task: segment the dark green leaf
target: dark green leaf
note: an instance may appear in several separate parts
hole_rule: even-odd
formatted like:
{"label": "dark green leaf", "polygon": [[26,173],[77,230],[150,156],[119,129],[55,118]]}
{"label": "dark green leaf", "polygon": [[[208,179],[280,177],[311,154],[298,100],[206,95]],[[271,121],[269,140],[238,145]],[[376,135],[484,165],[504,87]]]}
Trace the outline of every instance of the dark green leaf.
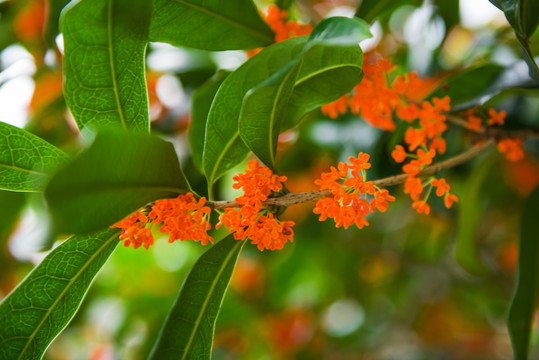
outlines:
{"label": "dark green leaf", "polygon": [[206,124],[210,108],[216,93],[222,83],[230,73],[230,71],[223,70],[219,70],[215,75],[204,84],[193,92],[191,99],[191,121],[190,121],[188,137],[194,164],[201,170],[203,167],[202,161],[203,156],[205,132]]}
{"label": "dark green leaf", "polygon": [[149,135],[120,132],[104,132],[98,134],[94,142],[88,150],[82,153],[70,163],[56,173],[46,188],[45,193],[53,219],[54,226],[57,231],[68,233],[90,232],[110,225],[146,204],[157,199],[174,197],[187,191],[188,186],[180,168],[176,154],[171,143]]}
{"label": "dark green leaf", "polygon": [[490,175],[492,167],[497,159],[497,155],[493,154],[479,165],[468,178],[459,194],[459,203],[465,205],[459,206],[457,231],[456,258],[459,264],[467,271],[475,275],[485,275],[488,271],[478,252],[477,233],[484,211],[484,203],[481,190],[486,178]]}
{"label": "dark green leaf", "polygon": [[257,8],[251,0],[229,0],[225,1],[215,0],[155,0],[150,33],[151,41],[165,42],[176,45],[216,51],[223,50],[248,49],[265,46],[272,43],[274,38],[273,32],[261,18]]}
{"label": "dark green leaf", "polygon": [[55,171],[57,167],[68,159],[67,155],[57,148],[38,137],[25,130],[0,122],[0,189],[15,191],[24,191],[29,192],[42,191],[50,175]]}
{"label": "dark green leaf", "polygon": [[298,71],[301,64],[299,60],[285,68],[283,76],[276,79],[270,78],[247,93],[244,99],[240,115],[239,124],[239,132],[243,141],[247,146],[263,163],[272,168],[274,167],[277,144],[283,114],[294,87]]}
{"label": "dark green leaf", "polygon": [[120,232],[116,229],[110,229],[90,235],[80,236],[73,236],[51,252],[0,305],[0,359],[40,359],[51,342],[68,324],[76,312],[93,280],[119,242],[118,237]]}
{"label": "dark green leaf", "polygon": [[539,293],[539,221],[539,187],[536,187],[526,201],[522,218],[521,231],[519,242],[519,254],[518,258],[516,286],[509,311],[508,326],[514,352],[515,360],[527,360],[528,356],[530,335],[534,316],[535,306],[537,302]]}
{"label": "dark green leaf", "polygon": [[439,88],[434,91],[430,96],[441,98],[448,95],[451,99],[451,105],[454,107],[463,103],[467,102],[476,98],[491,86],[504,69],[502,66],[492,64],[488,64],[466,70],[449,78],[448,80],[441,83]]}
{"label": "dark green leaf", "polygon": [[65,56],[64,61],[64,94],[68,105],[80,129],[87,127],[97,129],[108,127],[118,127],[145,132],[149,132],[149,121],[148,100],[145,79],[145,54],[147,45],[152,1],[142,0],[82,0],[71,2],[62,12],[60,24],[64,39]]}
{"label": "dark green leaf", "polygon": [[539,70],[529,46],[529,38],[533,33],[539,23],[539,5],[537,1],[533,0],[490,0],[494,5],[503,11],[508,21],[512,27],[520,44],[522,56],[528,65],[529,69],[529,73],[532,78],[539,81]]}
{"label": "dark green leaf", "polygon": [[0,204],[2,204],[0,207],[0,246],[4,245],[3,244],[3,240],[8,236],[15,225],[15,223],[19,216],[21,211],[24,206],[26,202],[26,194],[20,192],[16,192],[6,191],[0,190]]}
{"label": "dark green leaf", "polygon": [[[268,166],[274,166],[278,135],[281,130],[293,126],[306,112],[338,98],[352,89],[361,80],[362,52],[357,43],[370,36],[368,25],[361,20],[338,17],[332,17],[324,20],[315,28],[303,50],[281,70],[247,93],[244,99],[239,122],[239,132],[245,144]],[[288,105],[292,94],[294,102],[292,106]],[[301,77],[297,77],[300,68]],[[283,117],[286,121],[281,126]],[[342,79],[345,74],[348,80]],[[292,91],[297,87],[297,91]]]}
{"label": "dark green leaf", "polygon": [[408,5],[419,6],[424,1],[420,0],[362,0],[359,7],[356,12],[355,16],[364,20],[371,23],[378,18],[390,15],[393,11],[400,7],[404,5]]}
{"label": "dark green leaf", "polygon": [[173,359],[210,359],[212,347],[214,329],[216,320],[238,256],[245,242],[236,240],[230,235],[203,254],[194,266],[183,284],[177,299],[170,312],[156,342],[150,358],[162,360]]}
{"label": "dark green leaf", "polygon": [[247,92],[267,79],[273,74],[280,70],[300,53],[307,39],[303,37],[298,37],[269,46],[241,66],[226,78],[219,89],[211,106],[206,126],[203,160],[204,171],[210,188],[215,181],[227,171],[243,161],[249,150],[239,136],[238,124],[243,98]]}
{"label": "dark green leaf", "polygon": [[59,26],[58,26],[60,14],[62,10],[67,4],[71,0],[47,0],[47,14],[45,26],[44,31],[44,38],[49,47],[53,47],[55,44],[55,39],[59,32]]}

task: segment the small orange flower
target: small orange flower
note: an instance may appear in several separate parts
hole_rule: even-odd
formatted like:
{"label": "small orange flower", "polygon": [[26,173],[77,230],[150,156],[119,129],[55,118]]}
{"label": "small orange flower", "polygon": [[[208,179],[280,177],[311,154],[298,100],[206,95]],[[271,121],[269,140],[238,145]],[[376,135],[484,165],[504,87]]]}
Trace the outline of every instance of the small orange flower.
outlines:
{"label": "small orange flower", "polygon": [[249,238],[261,251],[265,249],[273,250],[282,249],[287,241],[293,242],[293,232],[292,227],[295,223],[291,221],[280,221],[269,210],[264,208],[263,203],[272,192],[276,192],[282,190],[282,182],[286,181],[286,177],[276,175],[268,168],[260,165],[257,160],[251,160],[247,165],[247,170],[233,177],[234,182],[233,188],[243,190],[243,194],[234,200],[240,205],[241,209],[227,208],[220,217],[220,222],[216,225],[216,229],[223,225],[228,228],[236,240],[244,240]]}
{"label": "small orange flower", "polygon": [[425,213],[425,215],[428,215],[430,212],[430,206],[425,202],[427,201],[420,200],[413,202],[412,207],[419,213]]}
{"label": "small orange flower", "polygon": [[418,200],[420,195],[423,191],[423,187],[422,183],[420,179],[414,176],[408,176],[404,184],[405,188],[405,192],[406,194],[410,194],[410,197],[414,200]]}
{"label": "small orange flower", "polygon": [[446,193],[446,195],[444,197],[444,203],[446,207],[447,208],[451,208],[453,202],[458,202],[459,199],[458,198],[456,195],[448,193]]}
{"label": "small orange flower", "polygon": [[391,154],[394,160],[399,163],[403,162],[406,159],[407,155],[405,151],[403,146],[399,145],[397,145]]}
{"label": "small orange flower", "polygon": [[506,138],[499,141],[497,145],[499,151],[504,154],[507,159],[511,161],[518,161],[524,157],[523,144],[523,140],[520,138]]}
{"label": "small orange flower", "polygon": [[495,112],[497,111],[491,107],[488,111],[489,120],[488,118],[489,125],[496,125],[494,124],[504,125],[505,120],[507,113],[503,110],[499,112]]}
{"label": "small orange flower", "polygon": [[442,178],[438,180],[436,179],[431,180],[431,185],[435,187],[436,187],[436,195],[439,197],[443,196],[445,193],[449,192],[450,188],[450,186],[446,183],[445,179]]}
{"label": "small orange flower", "polygon": [[146,215],[144,215],[140,210],[128,216],[124,219],[111,226],[111,228],[121,228],[122,232],[119,238],[121,240],[125,240],[124,245],[126,248],[133,244],[133,248],[136,249],[142,246],[147,250],[154,243],[154,239],[150,229],[145,225],[150,224]]}
{"label": "small orange flower", "polygon": [[[388,207],[388,203],[395,200],[386,189],[379,189],[374,185],[372,181],[365,181],[365,170],[370,168],[371,164],[368,162],[370,155],[363,153],[359,153],[357,157],[350,157],[348,163],[339,163],[338,169],[332,166],[329,173],[322,173],[321,178],[314,182],[323,190],[331,189],[332,197],[328,197],[321,199],[317,202],[313,212],[319,215],[319,220],[323,221],[329,218],[334,219],[337,227],[343,226],[345,229],[354,224],[360,229],[369,224],[365,218],[368,214],[377,210],[382,212],[386,211]],[[373,197],[369,202],[366,198]]]}
{"label": "small orange flower", "polygon": [[481,118],[476,116],[471,115],[473,116],[468,116],[468,121],[467,128],[473,131],[479,132],[481,130],[482,122]]}

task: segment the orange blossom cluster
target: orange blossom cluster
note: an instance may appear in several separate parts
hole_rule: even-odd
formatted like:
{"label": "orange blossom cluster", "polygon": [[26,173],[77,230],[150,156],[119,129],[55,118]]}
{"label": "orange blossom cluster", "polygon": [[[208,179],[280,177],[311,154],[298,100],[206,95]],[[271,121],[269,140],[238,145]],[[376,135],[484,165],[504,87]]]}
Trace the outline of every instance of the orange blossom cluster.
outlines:
{"label": "orange blossom cluster", "polygon": [[[277,6],[273,4],[270,4],[267,9],[267,13],[263,15],[266,22],[275,34],[274,41],[279,42],[296,37],[310,34],[312,31],[312,26],[309,24],[302,24],[293,20],[287,20],[288,16],[288,12],[286,10],[282,10]],[[253,56],[262,50],[262,48],[257,48],[246,52],[249,57]]]}
{"label": "orange blossom cluster", "polygon": [[136,249],[142,245],[146,249],[155,242],[151,230],[152,224],[162,224],[160,232],[165,233],[169,233],[169,244],[176,240],[190,240],[199,241],[204,245],[208,244],[208,241],[213,243],[213,239],[206,233],[211,227],[208,221],[209,207],[204,206],[206,199],[203,197],[197,201],[191,193],[185,193],[173,199],[165,199],[156,201],[149,212],[145,209],[140,210],[130,215],[123,220],[113,225],[112,228],[121,228],[122,232],[120,236],[120,240],[125,240],[124,245],[127,247],[131,245]]}
{"label": "orange blossom cluster", "polygon": [[354,224],[360,229],[369,224],[365,217],[376,210],[382,212],[386,211],[390,202],[396,199],[385,189],[380,189],[374,185],[372,181],[366,181],[366,174],[365,170],[370,168],[371,164],[368,162],[370,155],[363,153],[359,153],[357,157],[350,157],[348,163],[340,162],[337,168],[331,167],[330,172],[322,173],[321,179],[317,179],[315,183],[320,186],[320,190],[331,190],[332,196],[324,198],[318,201],[313,212],[320,215],[319,220],[323,221],[329,218],[334,218],[337,227],[344,226],[345,229]]}
{"label": "orange blossom cluster", "polygon": [[[498,141],[497,147],[499,151],[504,154],[507,159],[511,161],[518,161],[524,157],[523,144],[523,140],[520,138],[505,138]],[[483,127],[483,119],[473,108],[467,110],[464,114],[468,121],[467,126],[468,129],[479,133]],[[504,125],[506,116],[506,111],[497,112],[494,108],[489,108],[487,115],[487,126]]]}
{"label": "orange blossom cluster", "polygon": [[240,208],[226,208],[215,228],[225,225],[237,240],[244,240],[248,238],[262,251],[266,249],[274,250],[282,248],[287,241],[293,242],[293,221],[281,221],[267,208],[263,204],[271,193],[280,191],[283,183],[287,177],[275,175],[269,168],[259,165],[258,161],[254,159],[247,163],[247,170],[233,177],[234,183],[233,188],[243,190],[243,194],[235,199]]}
{"label": "orange blossom cluster", "polygon": [[[393,116],[411,124],[403,135],[407,150],[401,145],[397,145],[391,156],[398,162],[403,162],[408,158],[413,159],[403,166],[403,171],[409,175],[405,183],[405,193],[409,194],[414,202],[412,207],[421,213],[429,213],[430,209],[426,202],[432,186],[431,182],[423,183],[418,176],[421,170],[432,163],[433,158],[438,154],[443,154],[446,150],[446,143],[442,135],[447,128],[445,112],[450,111],[450,97],[439,98],[434,97],[431,101],[416,102],[411,100],[418,93],[425,93],[424,88],[428,86],[413,72],[408,74],[396,76],[393,81],[389,81],[389,73],[396,68],[387,58],[374,61],[371,56],[366,56],[363,69],[364,77],[360,84],[356,85],[351,93],[334,102],[324,106],[321,110],[333,118],[349,110],[355,114],[360,114],[370,125],[392,132],[396,127]],[[449,184],[446,191],[442,193],[447,207],[451,206],[453,202],[458,200],[456,196],[449,193]],[[420,199],[423,187],[429,185],[425,198]],[[446,185],[444,178],[439,180],[432,178],[436,185],[441,180]]]}

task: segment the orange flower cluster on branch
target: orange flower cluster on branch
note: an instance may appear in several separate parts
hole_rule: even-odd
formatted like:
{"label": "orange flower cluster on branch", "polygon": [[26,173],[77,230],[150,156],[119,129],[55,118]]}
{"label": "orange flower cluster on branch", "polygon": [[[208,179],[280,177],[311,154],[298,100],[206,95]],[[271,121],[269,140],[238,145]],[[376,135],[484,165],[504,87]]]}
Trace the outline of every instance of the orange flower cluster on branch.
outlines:
{"label": "orange flower cluster on branch", "polygon": [[340,162],[337,168],[331,167],[330,172],[322,173],[321,179],[316,180],[315,183],[320,186],[320,190],[331,190],[332,197],[327,197],[318,201],[313,212],[320,215],[319,220],[323,221],[329,218],[334,218],[337,227],[343,226],[345,229],[354,224],[360,229],[369,224],[365,217],[376,210],[383,212],[387,210],[389,203],[396,199],[385,189],[380,189],[375,186],[372,181],[366,181],[366,170],[372,166],[368,161],[370,156],[364,153],[359,153],[357,157],[350,157],[348,163]]}
{"label": "orange flower cluster on branch", "polygon": [[[498,150],[510,161],[518,161],[524,157],[523,140],[519,138],[504,138],[498,141]],[[477,114],[476,109],[467,109],[464,115],[467,119],[467,128],[472,131],[479,132],[483,129],[483,119]],[[504,125],[506,116],[506,111],[497,112],[494,108],[488,109],[486,122],[489,126]]]}
{"label": "orange flower cluster on branch", "polygon": [[295,223],[291,221],[281,221],[267,208],[262,203],[267,200],[270,194],[282,190],[282,184],[287,177],[275,175],[269,168],[259,165],[258,160],[251,160],[246,171],[233,177],[235,189],[243,189],[243,194],[235,199],[236,203],[240,205],[240,209],[226,208],[224,212],[220,217],[220,222],[215,226],[218,228],[223,225],[228,228],[237,240],[244,240],[248,238],[261,250],[267,249],[271,250],[282,249],[287,241],[293,242],[293,232],[292,227]]}
{"label": "orange flower cluster on branch", "polygon": [[199,241],[204,245],[214,241],[207,233],[211,226],[208,221],[208,216],[210,212],[210,207],[204,206],[206,199],[203,197],[197,201],[191,193],[179,195],[176,199],[165,199],[156,201],[149,211],[145,208],[130,215],[123,220],[113,225],[112,228],[122,228],[122,233],[119,240],[125,240],[124,245],[127,247],[133,245],[134,250],[142,245],[146,249],[155,242],[151,230],[152,224],[162,224],[160,232],[170,234],[168,241],[171,243],[176,240],[182,241],[187,240]]}
{"label": "orange flower cluster on branch", "polygon": [[[282,10],[277,6],[273,4],[270,4],[267,9],[267,13],[263,15],[266,22],[275,34],[274,41],[279,42],[292,38],[305,35],[309,35],[312,31],[313,27],[309,24],[302,24],[293,20],[288,20],[288,13],[286,10]],[[253,56],[262,50],[262,48],[257,48],[247,52],[248,58]]]}

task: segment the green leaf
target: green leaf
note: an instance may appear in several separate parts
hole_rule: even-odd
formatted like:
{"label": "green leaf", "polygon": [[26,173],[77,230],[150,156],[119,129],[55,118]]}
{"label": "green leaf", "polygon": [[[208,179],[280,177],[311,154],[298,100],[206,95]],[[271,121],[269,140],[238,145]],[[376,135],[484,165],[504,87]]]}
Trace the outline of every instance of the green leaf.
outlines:
{"label": "green leaf", "polygon": [[220,86],[230,73],[230,71],[224,70],[219,70],[216,74],[201,86],[194,91],[191,97],[191,117],[189,126],[188,139],[194,164],[201,170],[203,167],[202,161],[203,156],[205,132],[206,124],[210,108],[214,98]]}
{"label": "green leaf", "polygon": [[142,0],[79,0],[70,2],[63,10],[60,21],[61,30],[63,34],[65,51],[64,62],[64,93],[67,104],[80,128],[101,129],[107,127],[130,129],[142,132],[149,132],[149,120],[148,99],[145,78],[145,56],[148,39],[149,26],[152,7],[152,1]]}
{"label": "green leaf", "polygon": [[293,90],[295,83],[297,74],[301,64],[299,60],[294,63],[290,63],[285,70],[283,76],[279,76],[277,80],[271,77],[266,81],[248,92],[244,98],[239,121],[239,132],[242,139],[249,149],[264,163],[269,167],[274,168],[275,162],[275,156],[281,124],[281,119]]}
{"label": "green leaf", "polygon": [[47,186],[45,193],[52,216],[55,230],[67,233],[80,233],[93,231],[110,225],[146,204],[160,198],[170,198],[187,191],[188,185],[181,170],[172,144],[156,137],[121,131],[123,132],[103,132],[98,134],[93,144],[70,163],[56,173]]}
{"label": "green leaf", "polygon": [[44,31],[44,38],[46,42],[49,47],[54,47],[56,38],[59,32],[59,28],[58,24],[60,15],[62,10],[67,4],[71,0],[47,0],[47,10],[46,21]]}
{"label": "green leaf", "polygon": [[480,66],[468,69],[460,73],[450,77],[447,81],[443,81],[438,88],[429,96],[441,98],[448,95],[451,99],[451,106],[453,107],[472,100],[476,98],[492,85],[504,69],[502,66],[490,64]]}
{"label": "green leaf", "polygon": [[68,324],[78,309],[90,285],[119,242],[118,238],[120,231],[108,229],[91,235],[79,236],[73,236],[55,249],[34,269],[0,305],[0,359],[40,359],[49,345],[54,339]]}
{"label": "green leaf", "polygon": [[0,207],[0,246],[4,245],[3,244],[3,240],[8,237],[8,236],[15,225],[15,223],[19,216],[26,202],[26,194],[19,192],[4,191],[0,190],[0,204],[3,204]]}
{"label": "green leaf", "polygon": [[[368,25],[361,20],[338,17],[333,17],[324,20],[315,28],[303,50],[281,70],[247,93],[244,99],[239,121],[239,132],[245,144],[268,166],[274,167],[278,136],[281,131],[296,124],[305,113],[337,98],[348,92],[360,81],[363,57],[358,42],[370,36]],[[288,105],[293,95],[293,106]],[[301,77],[297,76],[300,68]],[[347,79],[342,78],[345,74]]]}
{"label": "green leaf", "polygon": [[202,255],[194,266],[183,284],[177,299],[170,312],[160,332],[150,357],[157,360],[178,359],[210,359],[212,346],[215,323],[238,256],[245,242],[236,240],[230,234]]}
{"label": "green leaf", "polygon": [[57,167],[68,159],[67,155],[57,148],[38,137],[25,130],[0,122],[0,189],[15,191],[35,192],[43,189],[49,177],[57,168]]}
{"label": "green leaf", "polygon": [[378,18],[388,16],[392,14],[396,9],[404,5],[408,5],[419,6],[424,1],[420,0],[362,0],[359,7],[356,12],[355,16],[364,20],[370,23],[374,22]]}
{"label": "green leaf", "polygon": [[297,37],[267,47],[237,69],[225,79],[217,92],[209,112],[206,127],[203,160],[204,171],[210,188],[213,183],[227,171],[243,161],[249,150],[239,136],[238,123],[244,96],[248,91],[261,83],[281,69],[300,53],[306,41],[306,37]]}
{"label": "green leaf", "polygon": [[532,0],[489,0],[498,8],[503,11],[508,21],[512,27],[520,44],[522,56],[528,65],[530,75],[534,80],[539,80],[539,69],[529,46],[529,37],[533,34],[539,23],[539,2]]}
{"label": "green leaf", "polygon": [[510,306],[508,320],[508,327],[514,352],[515,360],[527,360],[528,356],[530,336],[534,315],[535,306],[539,297],[539,223],[537,220],[539,217],[539,187],[536,187],[526,200],[522,217],[521,232],[519,242],[519,251],[516,280],[516,286],[512,301]]}
{"label": "green leaf", "polygon": [[465,205],[459,206],[458,211],[457,241],[456,246],[456,258],[458,263],[466,270],[472,274],[480,276],[485,274],[489,271],[478,253],[477,233],[484,211],[484,203],[481,189],[486,179],[491,173],[491,168],[497,160],[497,154],[493,154],[482,162],[468,178],[463,189],[459,193],[459,203]]}
{"label": "green leaf", "polygon": [[273,42],[274,34],[267,24],[262,20],[256,7],[251,0],[155,0],[150,33],[151,41],[165,42],[178,46],[184,46],[215,51],[225,50],[248,49],[266,46]]}

